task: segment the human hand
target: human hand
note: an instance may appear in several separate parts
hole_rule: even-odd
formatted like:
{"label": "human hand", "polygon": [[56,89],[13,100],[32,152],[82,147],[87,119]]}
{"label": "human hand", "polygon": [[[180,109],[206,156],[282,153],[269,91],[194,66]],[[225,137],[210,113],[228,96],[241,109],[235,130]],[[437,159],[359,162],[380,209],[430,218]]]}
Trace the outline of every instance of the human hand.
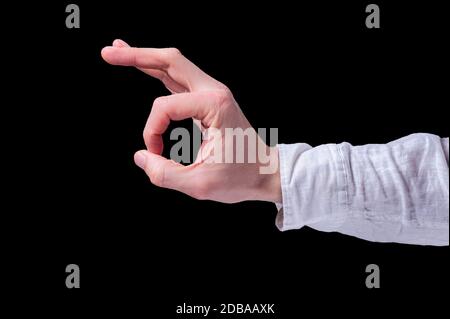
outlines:
{"label": "human hand", "polygon": [[[172,95],[159,97],[155,100],[144,130],[144,139],[147,149],[136,152],[134,159],[136,164],[145,171],[154,185],[180,191],[198,199],[208,199],[228,203],[250,200],[263,200],[281,203],[281,190],[277,148],[267,146],[261,139],[245,117],[229,89],[223,84],[212,78],[187,59],[176,49],[133,48],[121,40],[115,40],[112,46],[103,48],[101,53],[104,60],[112,65],[133,66],[150,75],[161,80]],[[193,117],[207,137],[202,143],[197,157],[194,163],[186,166],[162,157],[163,143],[162,135],[166,130],[171,120],[176,121]],[[240,145],[233,143],[233,138],[225,138],[228,129],[241,129],[255,138],[248,137],[247,142]],[[223,159],[223,155],[232,152],[237,159],[237,153],[247,154],[247,160],[243,162],[230,162]],[[256,156],[256,161],[249,161],[250,155],[254,150],[249,143],[256,143],[258,155],[262,153],[266,156]],[[268,164],[274,169],[266,170]]]}

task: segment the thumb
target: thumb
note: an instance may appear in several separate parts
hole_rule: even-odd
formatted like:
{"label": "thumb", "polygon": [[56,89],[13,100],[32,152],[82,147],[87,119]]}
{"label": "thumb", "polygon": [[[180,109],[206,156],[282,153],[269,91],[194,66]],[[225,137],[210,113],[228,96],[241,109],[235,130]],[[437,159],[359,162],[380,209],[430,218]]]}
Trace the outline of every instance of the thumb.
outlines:
{"label": "thumb", "polygon": [[174,189],[185,193],[188,188],[187,182],[192,179],[186,177],[192,171],[187,167],[172,160],[169,160],[157,154],[149,152],[145,150],[142,150],[135,153],[134,160],[137,166],[144,170],[149,177],[152,183],[157,186],[167,188]]}

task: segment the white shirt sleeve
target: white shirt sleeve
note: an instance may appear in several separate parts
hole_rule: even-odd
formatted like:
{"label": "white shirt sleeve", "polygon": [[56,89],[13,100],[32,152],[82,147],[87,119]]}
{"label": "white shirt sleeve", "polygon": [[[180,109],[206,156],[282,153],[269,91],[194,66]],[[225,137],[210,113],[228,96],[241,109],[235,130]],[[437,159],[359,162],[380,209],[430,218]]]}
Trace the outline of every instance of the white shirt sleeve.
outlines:
{"label": "white shirt sleeve", "polygon": [[276,222],[280,230],[298,229],[306,225],[321,231],[335,231],[367,240],[379,242],[393,242],[424,245],[449,245],[449,139],[423,133],[410,135],[387,144],[372,144],[361,146],[353,146],[348,143],[323,145],[313,148],[306,144],[278,144],[283,205],[277,205],[279,209]]}

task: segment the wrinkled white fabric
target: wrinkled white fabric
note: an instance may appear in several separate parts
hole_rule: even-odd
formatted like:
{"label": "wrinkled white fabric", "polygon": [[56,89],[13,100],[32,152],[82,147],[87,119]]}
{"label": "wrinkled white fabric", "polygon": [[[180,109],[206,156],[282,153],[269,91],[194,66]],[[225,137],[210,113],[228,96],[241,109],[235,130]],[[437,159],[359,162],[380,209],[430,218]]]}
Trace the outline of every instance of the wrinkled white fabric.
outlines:
{"label": "wrinkled white fabric", "polygon": [[313,148],[306,144],[279,144],[280,168],[283,204],[278,205],[279,211],[276,222],[280,230],[298,229],[306,225],[321,231],[334,231],[372,241],[444,246],[449,244],[449,139],[430,134],[417,133],[386,144],[372,144],[360,146],[353,146],[348,143],[323,145]]}

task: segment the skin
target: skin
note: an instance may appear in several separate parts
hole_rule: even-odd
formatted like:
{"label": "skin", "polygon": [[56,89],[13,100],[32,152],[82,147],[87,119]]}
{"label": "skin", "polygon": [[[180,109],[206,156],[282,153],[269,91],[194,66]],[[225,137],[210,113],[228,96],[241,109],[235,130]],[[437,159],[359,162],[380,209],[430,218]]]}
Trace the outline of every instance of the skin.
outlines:
{"label": "skin", "polygon": [[208,160],[212,155],[213,143],[221,142],[225,149],[227,140],[218,141],[215,137],[203,141],[200,150],[201,154],[193,164],[185,166],[161,156],[163,148],[162,137],[170,122],[184,119],[191,118],[201,127],[202,131],[214,128],[222,131],[226,128],[253,129],[241,110],[229,89],[223,84],[209,76],[186,58],[175,48],[156,49],[152,48],[135,48],[120,40],[115,40],[112,46],[103,48],[101,54],[104,60],[110,64],[135,67],[147,74],[160,80],[172,94],[167,96],[158,97],[154,102],[143,133],[146,149],[137,152],[134,157],[136,165],[144,170],[154,185],[179,191],[197,199],[205,199],[228,203],[250,200],[261,200],[275,202],[282,202],[281,193],[278,149],[267,145],[260,141],[272,161],[276,161],[277,171],[272,174],[260,174],[260,167],[268,165],[259,162],[253,163],[214,163]]}

